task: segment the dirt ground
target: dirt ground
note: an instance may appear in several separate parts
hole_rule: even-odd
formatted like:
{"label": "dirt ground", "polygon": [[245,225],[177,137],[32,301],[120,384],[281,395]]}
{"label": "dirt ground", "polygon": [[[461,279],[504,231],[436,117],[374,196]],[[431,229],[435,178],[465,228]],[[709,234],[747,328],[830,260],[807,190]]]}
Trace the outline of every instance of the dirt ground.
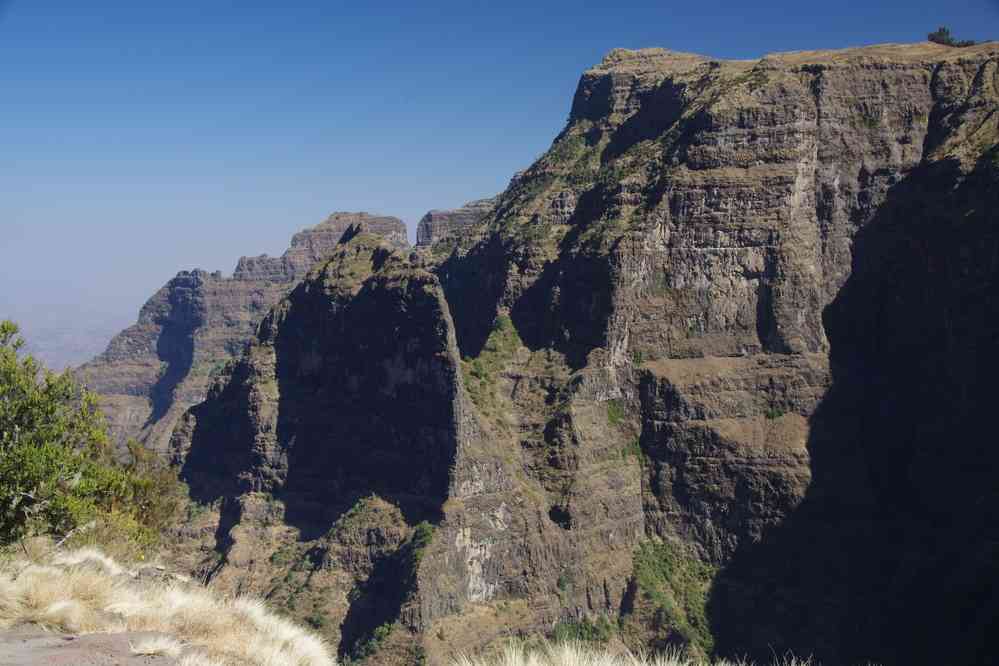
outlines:
{"label": "dirt ground", "polygon": [[178,663],[175,659],[159,656],[140,656],[131,654],[130,644],[147,637],[157,635],[152,633],[91,634],[80,636],[46,632],[35,626],[24,626],[0,632],[0,666],[168,666]]}

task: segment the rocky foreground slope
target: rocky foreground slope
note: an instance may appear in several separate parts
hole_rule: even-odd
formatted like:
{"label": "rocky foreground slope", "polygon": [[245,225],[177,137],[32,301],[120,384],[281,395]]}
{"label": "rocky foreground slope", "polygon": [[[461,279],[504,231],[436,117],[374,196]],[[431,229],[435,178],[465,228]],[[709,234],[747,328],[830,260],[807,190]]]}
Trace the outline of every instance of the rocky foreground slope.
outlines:
{"label": "rocky foreground slope", "polygon": [[549,150],[502,194],[481,225],[471,225],[448,255],[399,252],[374,234],[353,234],[269,312],[249,348],[215,380],[204,402],[188,410],[173,433],[171,451],[195,497],[211,507],[185,528],[185,558],[219,586],[266,595],[322,631],[347,656],[378,664],[443,663],[454,652],[483,649],[506,637],[559,631],[587,635],[616,633],[633,646],[685,645],[695,651],[767,659],[788,649],[830,663],[986,663],[999,649],[997,466],[989,413],[998,355],[999,44],[959,49],[927,43],[773,55],[754,61],[726,61],[656,49],[613,52],[581,78],[568,124]]}

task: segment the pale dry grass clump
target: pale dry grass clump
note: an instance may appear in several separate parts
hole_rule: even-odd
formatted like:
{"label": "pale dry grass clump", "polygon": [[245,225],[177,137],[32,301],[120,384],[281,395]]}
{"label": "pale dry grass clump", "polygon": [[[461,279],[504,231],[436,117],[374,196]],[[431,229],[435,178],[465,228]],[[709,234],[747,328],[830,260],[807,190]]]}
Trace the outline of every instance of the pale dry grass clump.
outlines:
{"label": "pale dry grass clump", "polygon": [[272,613],[259,601],[243,598],[226,598],[208,589],[176,582],[141,580],[95,549],[85,549],[48,558],[45,562],[15,560],[0,564],[0,629],[23,623],[33,623],[49,629],[77,633],[153,632],[163,635],[139,640],[131,647],[136,654],[160,654],[180,658],[180,663],[187,666],[334,666],[335,662],[328,648],[320,638],[295,624]]}
{"label": "pale dry grass clump", "polygon": [[[454,666],[751,666],[745,662],[717,661],[706,661],[689,657],[678,651],[669,651],[650,656],[633,654],[627,651],[611,651],[580,643],[569,642],[565,643],[546,643],[534,646],[511,644],[497,656],[481,658],[461,657],[454,662]],[[776,660],[773,666],[811,666],[811,661],[789,657]]]}
{"label": "pale dry grass clump", "polygon": [[185,646],[179,641],[170,636],[154,636],[141,639],[134,644],[130,644],[131,653],[138,655],[156,655],[172,657],[176,658],[182,655]]}

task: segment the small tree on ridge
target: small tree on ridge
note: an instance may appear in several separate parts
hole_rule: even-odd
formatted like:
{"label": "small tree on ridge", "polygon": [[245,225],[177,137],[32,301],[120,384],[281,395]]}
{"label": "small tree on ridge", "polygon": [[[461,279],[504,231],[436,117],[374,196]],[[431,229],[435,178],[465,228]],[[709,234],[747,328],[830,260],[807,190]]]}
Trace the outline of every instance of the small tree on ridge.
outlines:
{"label": "small tree on ridge", "polygon": [[952,47],[965,47],[975,45],[975,41],[971,40],[958,40],[954,38],[949,29],[945,26],[940,26],[936,31],[932,32],[927,35],[928,41]]}

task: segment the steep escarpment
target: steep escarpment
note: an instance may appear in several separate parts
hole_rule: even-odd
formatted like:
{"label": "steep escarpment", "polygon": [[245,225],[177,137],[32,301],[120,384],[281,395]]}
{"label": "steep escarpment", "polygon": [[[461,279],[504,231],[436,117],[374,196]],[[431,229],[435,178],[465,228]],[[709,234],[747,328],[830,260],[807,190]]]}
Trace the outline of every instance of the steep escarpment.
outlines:
{"label": "steep escarpment", "polygon": [[[284,599],[291,610],[316,614],[345,655],[362,655],[380,627],[392,627],[403,614],[419,616],[415,567],[443,514],[458,450],[478,430],[462,390],[458,358],[448,310],[436,278],[396,252],[379,237],[363,233],[347,239],[270,313],[245,353],[214,386],[207,401],[189,411],[174,437],[174,451],[196,498],[209,502],[223,499],[218,545],[222,559],[208,573],[217,582]],[[245,579],[247,573],[261,570],[274,572],[275,578]],[[265,522],[281,524],[281,531],[265,530]]]}
{"label": "steep escarpment", "polygon": [[[552,422],[550,437],[580,438],[592,460],[573,461],[569,467],[594,473],[552,480],[551,501],[544,485],[522,472],[514,426],[482,419],[510,401],[545,401],[544,371],[535,370],[507,319],[498,319],[489,347],[493,356],[486,370],[460,359],[450,313],[437,277],[395,253],[373,236],[363,234],[344,242],[330,261],[313,271],[261,324],[259,337],[213,387],[206,402],[189,410],[174,436],[174,452],[195,497],[207,503],[221,501],[215,546],[222,559],[205,561],[205,571],[216,583],[288,600],[293,611],[321,616],[327,632],[345,655],[364,656],[376,638],[384,651],[400,650],[405,664],[416,648],[439,655],[448,645],[472,644],[511,630],[484,617],[472,624],[454,614],[473,603],[498,612],[497,602],[530,596],[542,603],[545,622],[557,620],[561,599],[585,599],[608,609],[619,603],[622,591],[605,589],[600,583],[640,532],[637,459],[620,471],[621,451],[598,452],[598,443]],[[604,564],[588,556],[560,517],[572,511],[581,530],[593,531],[587,543],[610,537]],[[505,378],[503,391],[482,375],[510,360],[508,356],[522,356],[520,376]],[[543,630],[536,613],[519,602],[511,619],[527,630]],[[605,432],[606,415],[593,412],[591,399],[581,398],[575,410]],[[413,643],[413,634],[434,635],[442,645]],[[629,483],[633,491],[617,499],[611,491]],[[537,573],[524,578],[525,556]],[[522,382],[524,386],[511,397],[503,394]],[[545,430],[544,422],[521,426]],[[573,440],[565,449],[584,448]]]}
{"label": "steep escarpment", "polygon": [[292,612],[317,619],[345,653],[377,663],[444,662],[453,651],[482,649],[504,637],[610,624],[634,646],[675,646],[764,659],[788,649],[832,663],[941,663],[985,663],[996,648],[995,454],[985,416],[996,359],[996,198],[999,194],[999,46],[988,44],[962,49],[922,44],[783,54],[736,63],[658,49],[614,52],[581,79],[568,125],[545,155],[511,183],[473,233],[459,239],[447,257],[403,257],[363,236],[348,241],[267,318],[256,341],[175,431],[174,449],[196,494],[219,509],[203,570],[222,583],[288,600]]}
{"label": "steep escarpment", "polygon": [[[820,650],[846,661],[874,658],[884,663],[988,663],[995,652],[999,612],[994,591],[999,572],[994,474],[999,466],[986,413],[990,402],[989,378],[996,370],[997,315],[995,258],[999,249],[995,212],[999,198],[999,152],[993,144],[965,173],[958,159],[950,157],[921,164],[887,192],[886,200],[854,239],[852,273],[824,314],[830,346],[831,385],[811,417],[808,441],[813,479],[800,506],[759,541],[743,544],[716,585],[715,615],[726,646],[761,653],[776,640],[799,650],[808,639]],[[748,612],[757,619],[748,625],[732,621]]]}
{"label": "steep escarpment", "polygon": [[[414,523],[434,516],[443,502],[455,445],[445,439],[456,426],[445,405],[456,399],[457,362],[449,346],[447,310],[433,276],[411,265],[376,236],[361,232],[338,247],[331,259],[318,267],[265,317],[255,340],[215,387],[210,400],[189,411],[192,450],[185,457],[188,477],[196,493],[218,496],[224,492],[280,492],[301,507],[303,522],[314,507],[316,524],[325,522],[322,512],[344,513],[361,496],[375,491],[402,502]],[[406,364],[408,354],[421,359],[421,364]]]}
{"label": "steep escarpment", "polygon": [[406,228],[399,219],[359,213],[334,213],[323,223],[294,235],[289,249],[280,257],[241,258],[231,279],[201,270],[183,271],[161,288],[141,309],[137,323],[115,336],[104,353],[75,371],[88,388],[100,394],[116,440],[138,439],[157,452],[164,452],[177,419],[188,407],[203,400],[212,377],[229,360],[237,357],[265,314],[314,264],[330,254],[348,229],[357,226],[383,235],[394,247],[406,247]]}

